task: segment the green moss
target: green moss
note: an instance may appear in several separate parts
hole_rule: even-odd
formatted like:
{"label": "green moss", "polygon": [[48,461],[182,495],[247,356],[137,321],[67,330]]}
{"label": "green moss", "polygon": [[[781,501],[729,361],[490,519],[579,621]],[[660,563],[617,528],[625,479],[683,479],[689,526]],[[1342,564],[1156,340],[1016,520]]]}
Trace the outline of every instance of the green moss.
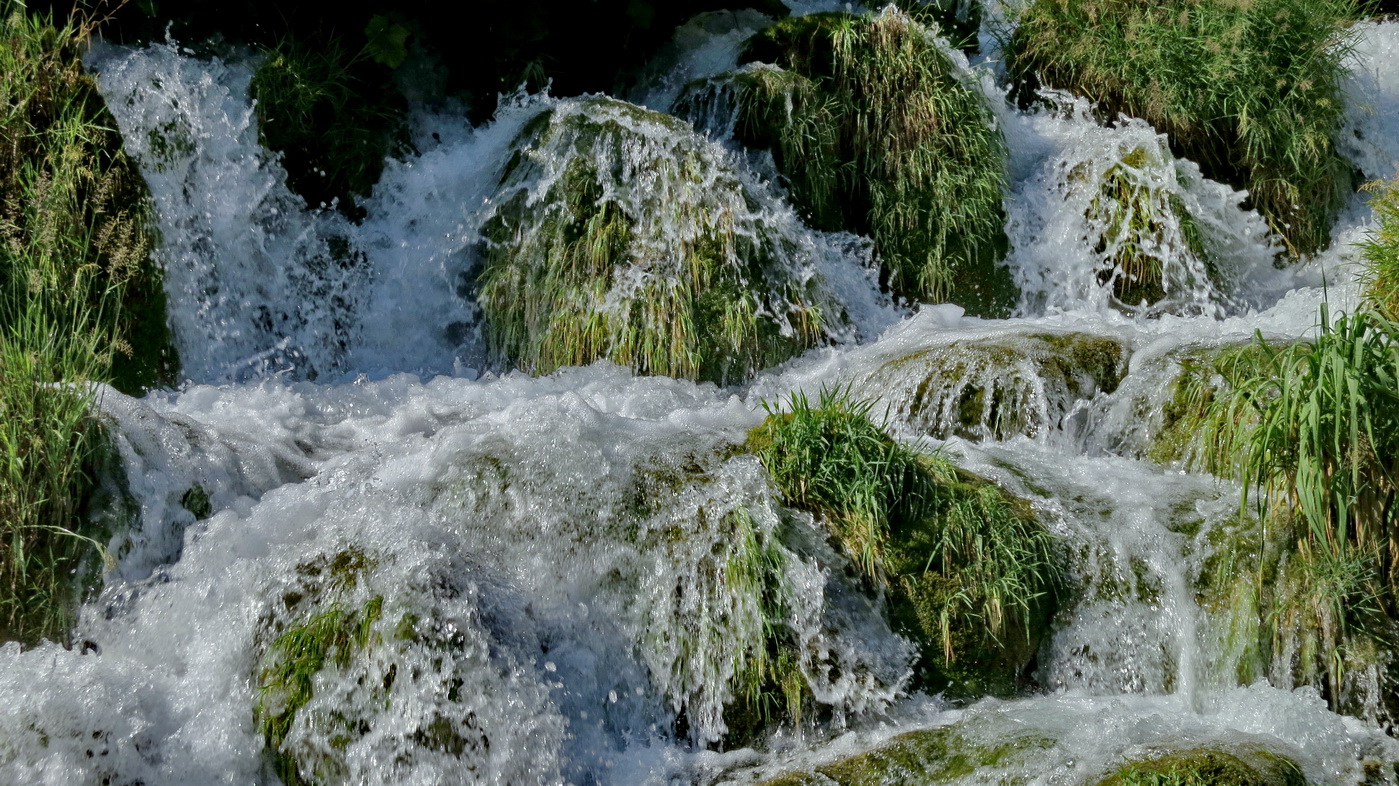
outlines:
{"label": "green moss", "polygon": [[1245,3],[1228,0],[1185,0],[1148,4],[1125,0],[1035,0],[1020,14],[1016,30],[1006,47],[1008,73],[1027,100],[1039,84],[1070,90],[1096,102],[1105,120],[1124,114],[1142,118],[1167,135],[1175,152],[1200,164],[1206,176],[1248,190],[1250,201],[1288,243],[1294,255],[1309,254],[1328,245],[1330,223],[1352,187],[1352,167],[1338,154],[1333,141],[1345,115],[1340,84],[1354,33],[1347,25],[1358,11],[1354,0],[1261,0]]}
{"label": "green moss", "polygon": [[1160,757],[1128,762],[1112,775],[1098,782],[1096,786],[1306,786],[1306,780],[1297,765],[1286,759],[1263,749],[1246,749],[1230,752],[1220,750],[1199,749],[1171,753]]}
{"label": "green moss", "polygon": [[[1110,166],[1096,185],[1086,215],[1090,226],[1100,231],[1094,242],[1094,252],[1103,256],[1103,264],[1097,275],[1100,285],[1111,287],[1115,306],[1132,313],[1166,300],[1172,291],[1194,283],[1171,273],[1184,267],[1182,258],[1194,259],[1210,274],[1214,268],[1199,227],[1178,196],[1168,191],[1152,169],[1175,165],[1168,158],[1162,161],[1159,152],[1139,147],[1127,152],[1120,161]],[[1071,182],[1083,182],[1083,174],[1070,173]]]}
{"label": "green moss", "polygon": [[888,362],[861,383],[864,388],[887,391],[881,398],[891,403],[891,416],[922,432],[940,439],[955,435],[970,439],[1006,439],[1018,434],[1032,435],[1056,426],[1073,402],[1115,391],[1126,369],[1126,350],[1119,340],[1088,334],[1034,333],[990,339],[963,341],[924,350]]}
{"label": "green moss", "polygon": [[[925,28],[899,12],[891,11],[877,15],[815,14],[783,20],[748,40],[743,61],[769,63],[773,68],[750,68],[732,76],[731,93],[738,105],[735,135],[750,147],[770,149],[794,199],[812,225],[820,229],[850,231],[871,236],[886,285],[899,296],[934,302],[951,300],[982,316],[1006,315],[1016,297],[1008,271],[996,265],[1007,247],[1001,203],[1006,181],[1004,144],[984,97],[974,87],[963,83],[949,57],[933,43]],[[702,95],[715,93],[712,86],[698,86],[681,110],[697,118],[710,111]]]}
{"label": "green moss", "polygon": [[1047,628],[1055,580],[1050,538],[1025,503],[1011,497],[989,482],[959,469],[941,455],[917,455],[897,443],[869,417],[869,405],[853,402],[847,395],[827,391],[814,407],[802,394],[793,395],[788,412],[774,412],[749,435],[748,448],[760,458],[788,504],[818,515],[869,585],[887,593],[891,622],[921,646],[919,677],[923,685],[965,696],[1014,692],[1022,670],[1032,659]]}
{"label": "green moss", "polygon": [[[1018,763],[1028,763],[1037,752],[1051,746],[1053,741],[1040,736],[1028,735],[982,743],[974,741],[956,726],[902,734],[872,750],[820,767],[809,773],[790,773],[762,782],[762,786],[803,786],[810,784],[845,786],[910,786],[948,782],[990,769],[1002,769]],[[1030,777],[1002,772],[995,782],[1007,786],[1014,786],[1028,782]]]}
{"label": "green moss", "polygon": [[358,219],[364,215],[357,199],[367,196],[381,174],[386,157],[406,146],[406,103],[392,86],[391,70],[373,60],[367,49],[355,53],[338,38],[300,40],[289,36],[266,50],[251,85],[263,146],[282,154],[282,163],[288,174],[288,185],[312,206],[335,204],[348,216]]}
{"label": "green moss", "polygon": [[778,227],[750,207],[754,199],[745,186],[682,121],[608,98],[591,98],[547,111],[523,129],[495,200],[499,207],[484,229],[489,245],[478,291],[490,347],[499,360],[539,374],[604,358],[644,373],[733,383],[818,343],[844,318],[814,282],[795,278],[796,250]]}

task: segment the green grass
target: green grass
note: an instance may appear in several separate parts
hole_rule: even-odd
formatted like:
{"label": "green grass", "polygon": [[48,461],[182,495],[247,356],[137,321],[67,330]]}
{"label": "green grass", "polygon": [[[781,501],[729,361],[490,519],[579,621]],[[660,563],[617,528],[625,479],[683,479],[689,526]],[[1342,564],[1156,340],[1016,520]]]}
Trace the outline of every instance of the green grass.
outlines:
{"label": "green grass", "polygon": [[[816,14],[783,20],[748,40],[742,60],[775,68],[750,68],[725,77],[738,101],[737,138],[750,147],[770,149],[797,205],[816,229],[852,231],[872,237],[887,287],[899,296],[934,302],[953,300],[975,313],[997,317],[1008,312],[1015,297],[1008,273],[996,265],[1006,247],[1002,201],[1006,183],[1005,144],[982,94],[960,80],[949,57],[934,44],[926,28],[895,10],[876,15]],[[709,111],[704,99],[714,85],[695,85],[681,110],[695,118]]]}
{"label": "green grass", "polygon": [[1305,786],[1306,780],[1296,764],[1272,753],[1260,749],[1241,751],[1239,755],[1215,750],[1195,750],[1169,754],[1155,758],[1125,763],[1111,776],[1099,782],[1096,786]]}
{"label": "green grass", "polygon": [[1035,0],[1019,15],[1018,26],[1006,46],[1008,73],[1027,99],[1038,84],[1070,90],[1094,101],[1106,120],[1123,113],[1144,119],[1169,136],[1174,151],[1200,164],[1207,177],[1249,190],[1251,202],[1299,256],[1327,246],[1331,220],[1352,188],[1352,169],[1332,143],[1345,114],[1339,85],[1354,35],[1347,23],[1358,16],[1355,0],[1172,0],[1162,3],[1140,3],[1133,0]]}
{"label": "green grass", "polygon": [[820,283],[799,281],[783,262],[797,253],[764,217],[748,214],[753,196],[688,127],[676,119],[608,98],[593,98],[547,112],[522,131],[496,199],[499,209],[484,229],[488,248],[478,287],[488,342],[498,361],[539,374],[604,358],[642,373],[733,383],[825,340],[827,327],[843,319],[815,289]]}
{"label": "green grass", "polygon": [[304,39],[288,36],[265,50],[251,84],[262,145],[281,154],[289,185],[312,206],[335,203],[348,216],[359,219],[364,215],[357,201],[367,195],[379,178],[387,156],[406,146],[405,101],[392,86],[391,70],[375,60],[368,46],[356,53],[338,37]]}
{"label": "green grass", "polygon": [[1006,692],[1013,689],[1017,670],[1034,655],[1056,580],[1051,539],[1027,507],[987,481],[958,469],[945,456],[914,453],[891,438],[870,416],[870,405],[853,400],[847,392],[825,390],[815,404],[795,393],[781,412],[773,408],[764,423],[749,434],[748,448],[758,456],[789,505],[809,511],[828,524],[833,537],[872,587],[889,592],[892,620],[925,644],[924,663],[973,692]]}
{"label": "green grass", "polygon": [[1370,202],[1377,221],[1377,226],[1368,239],[1361,244],[1366,294],[1371,305],[1390,319],[1399,319],[1399,177],[1385,184],[1373,183],[1365,187],[1375,193]]}
{"label": "green grass", "polygon": [[140,177],[121,151],[120,139],[91,78],[82,71],[80,60],[86,31],[73,21],[62,27],[25,12],[22,3],[0,1],[0,251],[0,546],[0,640],[66,639],[86,583],[96,576],[102,535],[83,523],[81,506],[92,480],[90,466],[105,443],[100,424],[90,415],[94,398],[87,381],[113,381],[131,393],[166,379],[171,370],[159,280],[150,263],[149,202]]}

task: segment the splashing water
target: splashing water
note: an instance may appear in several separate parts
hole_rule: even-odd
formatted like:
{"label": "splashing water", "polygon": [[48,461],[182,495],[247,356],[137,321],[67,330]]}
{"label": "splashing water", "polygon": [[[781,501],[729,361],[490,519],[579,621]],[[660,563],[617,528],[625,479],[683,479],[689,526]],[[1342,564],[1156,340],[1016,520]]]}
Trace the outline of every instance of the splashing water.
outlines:
{"label": "splashing water", "polygon": [[[155,197],[171,322],[190,385],[134,400],[107,389],[101,399],[124,471],[110,486],[117,565],[74,631],[79,647],[0,647],[0,780],[18,783],[275,783],[278,752],[331,780],[361,783],[739,783],[888,751],[957,750],[981,764],[938,781],[1080,784],[1111,773],[1124,758],[1185,745],[1274,752],[1295,760],[1313,784],[1393,783],[1373,765],[1399,756],[1377,725],[1332,714],[1312,689],[1240,683],[1242,655],[1229,644],[1229,615],[1200,605],[1201,576],[1227,528],[1242,526],[1233,485],[1140,460],[1160,426],[1158,413],[1183,353],[1250,339],[1308,335],[1321,302],[1349,309],[1358,295],[1344,250],[1370,220],[1360,200],[1340,220],[1333,249],[1299,270],[1274,270],[1277,243],[1239,195],[1172,157],[1159,134],[1135,119],[1103,127],[1072,99],[1030,114],[1013,110],[985,68],[953,56],[994,102],[1011,151],[1010,262],[1023,296],[1016,320],[968,319],[953,305],[898,312],[876,293],[863,240],[806,231],[759,165],[688,129],[657,141],[699,150],[749,194],[747,208],[793,252],[782,263],[820,280],[856,330],[736,390],[633,374],[604,362],[539,378],[491,373],[470,282],[481,264],[481,237],[516,138],[545,111],[586,111],[579,100],[516,95],[481,129],[448,114],[417,116],[419,153],[389,164],[359,226],[300,202],[259,140],[248,98],[250,66],[156,47],[99,50],[91,66]],[[961,464],[1031,501],[1066,555],[1065,600],[1038,663],[1039,694],[960,707],[908,692],[913,646],[893,633],[809,516],[788,512],[743,442],[769,400],[843,384],[868,393],[900,438],[949,450]],[[1344,149],[1370,178],[1391,174],[1399,157],[1399,24],[1363,24]],[[637,94],[647,106],[666,109],[686,82],[726,71],[756,17],[737,13],[692,23]],[[787,668],[810,693],[814,714],[799,727],[758,739],[731,708],[778,637],[799,655]],[[313,693],[275,743],[261,726],[292,694],[256,687],[288,662],[287,638],[347,618],[360,625],[312,676]],[[1145,301],[1124,296],[1126,246],[1161,270],[1161,292]],[[1139,217],[1102,210],[1105,187],[1133,193]]]}

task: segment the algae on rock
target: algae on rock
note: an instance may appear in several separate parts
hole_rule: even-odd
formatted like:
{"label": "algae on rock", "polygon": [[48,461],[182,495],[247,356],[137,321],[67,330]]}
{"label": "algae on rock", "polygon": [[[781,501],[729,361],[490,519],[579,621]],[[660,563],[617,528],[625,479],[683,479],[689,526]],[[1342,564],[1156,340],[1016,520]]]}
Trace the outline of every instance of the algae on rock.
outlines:
{"label": "algae on rock", "polygon": [[538,374],[603,358],[644,373],[732,383],[841,334],[845,316],[810,264],[814,249],[797,233],[794,219],[765,206],[755,184],[743,180],[724,150],[698,136],[682,121],[609,98],[595,97],[556,104],[522,130],[494,200],[495,210],[485,227],[486,260],[478,282],[488,344],[497,358]]}
{"label": "algae on rock", "polygon": [[893,419],[914,430],[936,438],[956,436],[977,440],[1003,440],[1019,434],[1032,436],[1061,426],[1077,402],[1115,391],[1126,369],[1127,349],[1116,339],[1082,333],[1028,333],[991,338],[968,340],[932,347],[889,361],[858,381],[861,389],[885,392],[878,398]]}
{"label": "algae on rock", "polygon": [[914,639],[921,649],[918,678],[922,685],[959,696],[1008,695],[1023,684],[1024,670],[1033,661],[1052,614],[1056,576],[1051,539],[1025,501],[1011,497],[992,483],[956,467],[944,455],[918,455],[898,443],[869,418],[870,405],[855,403],[845,394],[826,391],[814,406],[801,394],[794,395],[786,411],[775,411],[749,435],[748,448],[761,460],[789,505],[809,511],[823,521],[870,588],[885,593],[889,616],[896,629]]}
{"label": "algae on rock", "polygon": [[1241,747],[1229,750],[1204,748],[1172,752],[1130,761],[1109,776],[1097,782],[1094,786],[1306,786],[1307,781],[1299,767],[1289,759],[1259,747]]}
{"label": "algae on rock", "polygon": [[[898,296],[929,302],[953,301],[982,316],[1007,315],[1016,295],[1008,272],[997,264],[1007,248],[1002,201],[1006,183],[1006,149],[987,102],[925,27],[894,8],[877,15],[822,13],[785,19],[749,39],[742,59],[749,67],[689,86],[676,111],[716,131],[728,131],[749,148],[768,149],[806,219],[818,229],[850,231],[872,237],[886,286]],[[715,128],[715,119],[726,112],[731,115],[728,128]]]}

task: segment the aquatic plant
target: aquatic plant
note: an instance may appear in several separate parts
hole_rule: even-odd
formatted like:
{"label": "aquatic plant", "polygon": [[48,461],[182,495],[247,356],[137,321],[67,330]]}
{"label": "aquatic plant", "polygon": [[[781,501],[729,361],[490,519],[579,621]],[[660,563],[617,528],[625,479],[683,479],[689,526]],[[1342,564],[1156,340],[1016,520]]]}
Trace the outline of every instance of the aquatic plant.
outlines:
{"label": "aquatic plant", "polygon": [[915,453],[894,440],[870,418],[870,404],[855,401],[847,391],[825,390],[814,405],[801,393],[794,394],[782,412],[773,407],[764,423],[749,433],[748,448],[760,458],[789,505],[811,512],[823,520],[870,586],[889,592],[892,621],[927,645],[923,654],[929,682],[945,679],[969,694],[1013,691],[1019,669],[1034,656],[1056,580],[1051,539],[1027,506],[989,482],[957,468],[944,455]]}
{"label": "aquatic plant", "polygon": [[21,2],[0,2],[0,229],[0,454],[0,640],[65,639],[84,583],[95,574],[78,568],[98,561],[98,535],[80,522],[80,507],[91,478],[86,466],[103,444],[100,425],[89,415],[95,394],[88,381],[110,381],[134,393],[165,379],[171,369],[159,278],[150,262],[149,203],[141,178],[121,150],[120,139],[93,82],[80,66],[86,30],[73,20],[61,27],[27,12]]}
{"label": "aquatic plant", "polygon": [[831,337],[844,319],[805,260],[800,242],[777,217],[760,208],[755,192],[728,166],[722,152],[675,118],[612,99],[599,97],[562,103],[535,119],[521,132],[495,198],[496,209],[483,231],[488,246],[478,282],[488,344],[498,360],[539,374],[604,358],[642,373],[733,383]]}
{"label": "aquatic plant", "polygon": [[[1007,245],[1001,204],[1006,182],[1004,143],[983,95],[963,77],[926,28],[892,8],[878,15],[815,14],[783,20],[748,40],[742,61],[773,66],[748,68],[725,77],[736,103],[735,136],[749,147],[770,149],[795,201],[813,227],[849,231],[871,236],[887,287],[900,296],[932,302],[952,300],[981,315],[1007,314],[1015,295],[1007,271],[996,266]],[[713,95],[714,85],[699,84],[680,102],[679,111],[695,119],[709,112],[704,95]]]}
{"label": "aquatic plant", "polygon": [[1236,751],[1203,749],[1175,752],[1126,763],[1110,776],[1098,782],[1096,786],[1305,786],[1307,781],[1299,767],[1290,760],[1261,748],[1249,748]]}
{"label": "aquatic plant", "polygon": [[1355,34],[1348,25],[1358,11],[1354,0],[1262,0],[1246,3],[1217,0],[1175,0],[1147,5],[1126,0],[1036,0],[1024,9],[1006,46],[1008,74],[1026,101],[1040,84],[1070,90],[1095,102],[1105,119],[1112,120],[1121,113],[1144,119],[1169,136],[1174,151],[1198,163],[1206,176],[1248,190],[1251,202],[1298,255],[1312,253],[1328,244],[1330,221],[1352,188],[1351,169],[1332,142],[1345,114],[1339,84]]}
{"label": "aquatic plant", "polygon": [[393,87],[389,68],[375,62],[369,46],[355,53],[340,38],[304,39],[288,36],[264,50],[251,84],[261,142],[266,148],[281,153],[290,186],[312,206],[335,204],[351,218],[364,215],[356,200],[368,195],[383,169],[386,157],[406,146],[406,102]]}

